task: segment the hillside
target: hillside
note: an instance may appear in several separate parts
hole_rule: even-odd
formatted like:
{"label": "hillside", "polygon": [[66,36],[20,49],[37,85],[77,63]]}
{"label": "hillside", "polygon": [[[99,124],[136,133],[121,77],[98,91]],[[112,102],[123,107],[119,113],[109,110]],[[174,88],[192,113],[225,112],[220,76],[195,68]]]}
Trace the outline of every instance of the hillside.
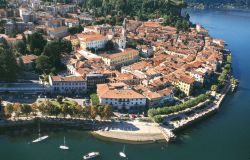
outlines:
{"label": "hillside", "polygon": [[189,6],[202,9],[205,8],[249,8],[250,4],[250,0],[186,0],[186,1],[188,5]]}

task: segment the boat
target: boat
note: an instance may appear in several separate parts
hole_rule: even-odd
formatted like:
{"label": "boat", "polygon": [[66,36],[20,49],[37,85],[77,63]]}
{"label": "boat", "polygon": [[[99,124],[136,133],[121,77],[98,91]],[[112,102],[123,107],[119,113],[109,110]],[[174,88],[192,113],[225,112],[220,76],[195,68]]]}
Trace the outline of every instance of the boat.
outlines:
{"label": "boat", "polygon": [[100,155],[100,153],[98,152],[91,152],[83,156],[83,159],[87,160],[85,159],[91,159],[96,157]]}
{"label": "boat", "polygon": [[123,151],[119,152],[120,157],[125,158],[127,157],[125,153],[125,146],[124,144]]}
{"label": "boat", "polygon": [[64,144],[59,146],[60,149],[64,150],[68,150],[69,148],[70,147],[66,146],[65,137],[64,138]]}
{"label": "boat", "polygon": [[38,129],[39,127],[38,134],[38,138],[32,141],[32,143],[35,143],[40,142],[48,138],[50,136],[46,135],[41,137],[40,130],[40,123],[39,125]]}

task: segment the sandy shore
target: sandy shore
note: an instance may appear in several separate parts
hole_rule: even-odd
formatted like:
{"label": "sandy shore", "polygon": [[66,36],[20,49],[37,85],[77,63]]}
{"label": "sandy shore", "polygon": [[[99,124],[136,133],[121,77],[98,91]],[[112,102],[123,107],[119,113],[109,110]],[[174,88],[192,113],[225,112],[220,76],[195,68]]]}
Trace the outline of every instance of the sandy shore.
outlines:
{"label": "sandy shore", "polygon": [[[93,132],[93,135],[97,137],[97,138],[113,140],[114,141],[121,141],[131,143],[152,143],[157,141],[161,141],[165,140],[164,136],[158,124],[151,123],[137,122],[125,122],[121,123],[117,122],[106,126],[99,130]],[[109,129],[108,131],[104,131],[107,126]]]}

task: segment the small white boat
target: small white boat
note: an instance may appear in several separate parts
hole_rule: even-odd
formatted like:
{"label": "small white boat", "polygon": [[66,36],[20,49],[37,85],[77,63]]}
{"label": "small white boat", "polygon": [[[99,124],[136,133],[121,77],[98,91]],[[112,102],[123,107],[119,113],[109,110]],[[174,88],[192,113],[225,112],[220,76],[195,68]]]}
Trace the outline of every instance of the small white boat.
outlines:
{"label": "small white boat", "polygon": [[125,146],[124,144],[123,151],[119,152],[120,157],[125,158],[127,157],[125,153]]}
{"label": "small white boat", "polygon": [[39,125],[38,138],[32,141],[32,143],[35,143],[40,142],[48,138],[50,136],[46,135],[41,137],[40,130],[40,123]]}
{"label": "small white boat", "polygon": [[65,137],[64,138],[64,144],[59,146],[60,149],[64,150],[68,150],[69,148],[70,147],[66,146]]}
{"label": "small white boat", "polygon": [[[32,143],[36,143],[44,140],[48,138],[50,136],[45,135],[47,136],[43,136],[36,139],[32,141]],[[40,136],[40,135],[39,134],[39,136]]]}
{"label": "small white boat", "polygon": [[83,159],[87,160],[85,159],[91,159],[96,157],[100,155],[100,153],[98,152],[91,152],[83,156]]}

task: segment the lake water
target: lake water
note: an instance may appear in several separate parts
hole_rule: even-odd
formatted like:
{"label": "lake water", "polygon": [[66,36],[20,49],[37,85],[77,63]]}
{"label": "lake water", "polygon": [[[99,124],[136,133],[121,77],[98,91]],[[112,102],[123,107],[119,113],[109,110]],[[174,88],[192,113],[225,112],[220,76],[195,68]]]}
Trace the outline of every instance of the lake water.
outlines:
{"label": "lake water", "polygon": [[[208,29],[213,37],[224,39],[228,45],[233,54],[233,62],[234,74],[240,81],[240,85],[237,92],[233,95],[229,95],[224,102],[221,109],[218,113],[203,121],[184,131],[180,134],[175,142],[168,144],[163,143],[136,145],[126,145],[126,153],[130,160],[202,160],[247,160],[250,156],[250,65],[250,12],[242,11],[228,11],[208,10],[210,11],[190,12],[192,22],[201,24]],[[24,135],[8,136],[4,135],[0,136],[0,160],[80,160],[85,153],[92,151],[100,151],[103,156],[99,159],[108,160],[119,160],[118,152],[123,149],[123,144],[99,140],[94,138],[86,132],[74,131],[69,132],[63,132],[49,133],[50,139],[38,144],[28,144],[37,135]],[[66,142],[70,147],[70,151],[62,151],[57,148],[63,141],[63,136],[66,136]]]}

